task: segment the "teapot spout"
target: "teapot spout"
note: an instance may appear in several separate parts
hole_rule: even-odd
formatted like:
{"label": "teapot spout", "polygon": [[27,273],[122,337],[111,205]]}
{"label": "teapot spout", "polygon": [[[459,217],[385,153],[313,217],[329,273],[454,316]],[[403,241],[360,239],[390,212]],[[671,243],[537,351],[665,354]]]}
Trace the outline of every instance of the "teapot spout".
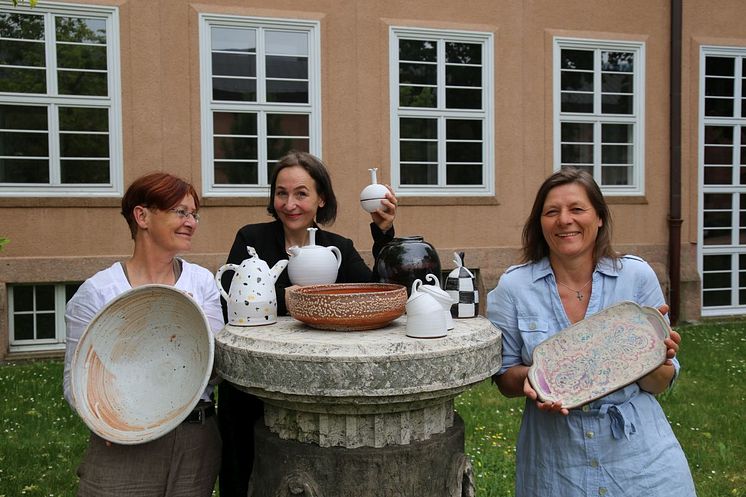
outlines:
{"label": "teapot spout", "polygon": [[276,282],[280,275],[287,266],[289,261],[284,259],[277,262],[270,270],[270,274],[273,278]]}

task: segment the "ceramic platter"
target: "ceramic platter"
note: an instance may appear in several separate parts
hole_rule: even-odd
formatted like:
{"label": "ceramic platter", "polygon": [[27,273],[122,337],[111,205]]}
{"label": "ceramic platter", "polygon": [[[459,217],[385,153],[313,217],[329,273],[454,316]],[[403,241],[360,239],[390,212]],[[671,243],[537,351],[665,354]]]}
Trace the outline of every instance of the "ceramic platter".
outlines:
{"label": "ceramic platter", "polygon": [[571,326],[538,345],[533,351],[533,363],[528,372],[529,381],[542,401],[562,401],[563,407],[572,408],[590,402],[637,380],[665,362],[667,348],[663,342],[669,335],[669,327],[659,312],[652,307],[642,307],[632,302],[622,302],[606,309]]}

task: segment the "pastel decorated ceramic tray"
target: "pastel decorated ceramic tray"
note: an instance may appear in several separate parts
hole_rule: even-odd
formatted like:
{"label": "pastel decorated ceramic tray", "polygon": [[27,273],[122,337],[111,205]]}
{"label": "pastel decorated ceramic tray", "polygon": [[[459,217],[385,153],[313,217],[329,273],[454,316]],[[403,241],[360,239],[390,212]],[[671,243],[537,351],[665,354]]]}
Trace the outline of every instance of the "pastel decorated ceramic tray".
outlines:
{"label": "pastel decorated ceramic tray", "polygon": [[642,307],[633,302],[622,302],[606,309],[571,326],[538,345],[533,351],[533,363],[528,372],[528,379],[542,401],[562,401],[563,407],[570,408],[579,406],[606,395],[637,380],[665,362],[667,348],[663,341],[669,336],[669,327],[659,312],[652,307]]}

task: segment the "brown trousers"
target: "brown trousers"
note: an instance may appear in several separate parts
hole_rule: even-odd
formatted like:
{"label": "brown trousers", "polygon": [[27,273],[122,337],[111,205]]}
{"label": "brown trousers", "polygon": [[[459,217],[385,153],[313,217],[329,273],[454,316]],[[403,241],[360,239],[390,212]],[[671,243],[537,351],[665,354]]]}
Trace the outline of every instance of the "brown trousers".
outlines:
{"label": "brown trousers", "polygon": [[92,433],[89,440],[89,444],[77,472],[80,479],[77,497],[211,497],[220,466],[221,450],[221,441],[214,415],[203,424],[183,423],[169,433],[153,441],[137,445],[107,445],[103,439]]}

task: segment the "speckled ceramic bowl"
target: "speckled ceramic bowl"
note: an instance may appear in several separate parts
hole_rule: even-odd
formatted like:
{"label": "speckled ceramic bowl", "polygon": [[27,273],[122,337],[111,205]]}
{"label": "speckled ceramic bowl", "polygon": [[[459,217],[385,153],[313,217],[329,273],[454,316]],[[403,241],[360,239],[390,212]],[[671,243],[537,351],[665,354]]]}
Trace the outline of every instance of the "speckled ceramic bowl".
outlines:
{"label": "speckled ceramic bowl", "polygon": [[159,285],[145,285],[125,292],[106,305],[91,321],[81,337],[71,362],[71,386],[78,414],[89,428],[104,439],[120,444],[139,444],[153,440],[169,432],[184,420],[199,401],[210,377],[214,355],[214,343],[206,316],[194,300],[174,287]]}
{"label": "speckled ceramic bowl", "polygon": [[300,287],[289,287],[286,292],[286,304],[291,315],[296,319],[316,329],[339,331],[355,331],[382,328],[404,313],[407,297],[406,287],[397,284],[379,283],[350,283],[344,284],[316,285]]}

